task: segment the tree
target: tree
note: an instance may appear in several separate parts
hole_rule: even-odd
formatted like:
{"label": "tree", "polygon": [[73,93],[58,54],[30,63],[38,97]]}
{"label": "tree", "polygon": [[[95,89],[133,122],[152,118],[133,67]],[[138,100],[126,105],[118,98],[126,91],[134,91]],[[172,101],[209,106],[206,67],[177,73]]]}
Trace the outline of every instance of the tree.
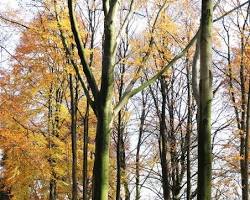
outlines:
{"label": "tree", "polygon": [[[104,29],[102,68],[101,83],[100,89],[98,89],[95,78],[93,75],[91,70],[88,65],[84,51],[84,46],[80,37],[77,24],[72,0],[68,0],[68,6],[72,32],[74,37],[82,67],[84,73],[94,99],[93,101],[92,107],[97,117],[97,124],[95,157],[95,161],[93,173],[94,174],[93,191],[93,200],[104,200],[108,198],[109,156],[110,134],[112,126],[113,116],[116,116],[120,110],[127,102],[130,98],[151,84],[156,80],[186,52],[192,45],[196,38],[195,36],[186,47],[155,75],[150,79],[137,88],[133,89],[133,87],[138,78],[138,75],[141,70],[139,69],[134,79],[129,83],[121,100],[113,109],[112,101],[114,82],[114,70],[117,45],[117,39],[119,36],[115,31],[115,22],[118,6],[118,1],[114,0],[110,1],[103,1],[104,23],[103,21]],[[126,20],[128,19],[132,11],[133,6],[133,2],[132,0]],[[166,4],[166,0],[161,7],[157,16],[159,16]],[[91,95],[85,94],[89,97]],[[122,25],[121,30],[124,28]]]}

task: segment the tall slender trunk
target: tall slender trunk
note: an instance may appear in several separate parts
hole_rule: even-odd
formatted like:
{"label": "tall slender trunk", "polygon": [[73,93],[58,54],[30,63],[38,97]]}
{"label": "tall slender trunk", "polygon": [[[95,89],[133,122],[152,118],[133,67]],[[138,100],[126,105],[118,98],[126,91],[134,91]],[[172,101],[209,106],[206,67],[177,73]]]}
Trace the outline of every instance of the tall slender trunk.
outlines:
{"label": "tall slender trunk", "polygon": [[117,175],[116,192],[116,200],[120,200],[120,196],[121,182],[121,141],[123,136],[122,131],[123,133],[121,122],[121,110],[118,114],[118,125],[117,146]]}
{"label": "tall slender trunk", "polygon": [[84,122],[83,145],[83,200],[87,200],[88,198],[88,173],[87,175],[88,167],[88,141],[89,123],[89,103],[87,99],[86,112],[85,110]]}
{"label": "tall slender trunk", "polygon": [[125,200],[130,200],[130,190],[129,192],[128,182],[126,170],[126,164],[125,149],[124,140],[122,137],[121,144],[121,176],[123,177],[122,181],[123,180],[122,182],[124,186],[125,192]]}
{"label": "tall slender trunk", "polygon": [[186,138],[186,151],[187,155],[186,160],[186,169],[187,183],[187,187],[186,198],[187,200],[191,200],[191,177],[190,160],[190,153],[191,147],[190,149],[191,141],[190,143],[191,136],[192,116],[191,103],[192,105],[191,99],[191,95],[190,78],[190,71],[188,63],[187,64],[186,69],[187,73],[186,78],[187,76],[187,87],[188,97],[187,102],[188,106],[187,121]]}
{"label": "tall slender trunk", "polygon": [[[77,121],[77,105],[78,91],[77,86],[75,90],[74,89],[72,77],[71,73],[70,75],[70,87],[71,105],[71,135],[72,153],[72,200],[77,200],[77,135],[76,131]],[[74,93],[75,91],[75,95]]]}
{"label": "tall slender trunk", "polygon": [[[122,184],[123,185],[125,192],[125,200],[129,200],[130,196],[130,194],[127,181],[126,172],[126,162],[125,153],[124,136],[125,126],[122,122],[122,111],[119,111],[118,116],[117,138],[117,174],[116,193],[116,200],[120,200],[121,198],[120,192],[121,188]],[[119,101],[122,97],[124,84],[124,80],[125,66],[126,65],[122,64],[121,69],[121,82],[119,86]]]}
{"label": "tall slender trunk", "polygon": [[240,169],[241,175],[242,195],[242,200],[248,200],[248,192],[249,192],[246,187],[247,185],[248,178],[248,174],[246,172],[247,170],[245,164],[245,152],[246,132],[246,95],[245,80],[246,80],[245,76],[244,58],[244,39],[242,35],[241,40],[241,54],[240,73],[240,77],[241,97],[241,119],[240,123],[241,127],[240,138],[240,155],[242,158],[240,161],[240,165],[241,171]]}
{"label": "tall slender trunk", "polygon": [[250,78],[249,80],[249,86],[248,95],[247,110],[247,114],[246,129],[245,146],[245,159],[244,157],[245,163],[245,167],[244,165],[245,171],[246,179],[244,187],[245,187],[245,199],[243,200],[248,200],[249,198],[249,166],[249,155],[250,143],[249,145],[250,133],[249,135],[250,131]]}
{"label": "tall slender trunk", "polygon": [[[246,91],[247,75],[245,59],[246,59],[246,53],[247,37],[244,35],[248,35],[247,34],[246,30],[249,19],[250,13],[250,1],[248,4],[246,17],[244,20],[243,26],[241,32],[241,56],[240,71],[241,93],[241,104],[241,115],[242,113],[241,122],[241,137],[240,141],[241,145],[240,150],[240,155],[242,158],[240,162],[241,168],[242,190],[242,200],[248,200],[249,198],[249,185],[248,181],[249,177],[248,170],[249,172],[249,165],[248,167],[249,161],[248,159],[249,155],[248,156],[249,148],[249,111],[249,92],[248,95],[248,101],[246,95],[247,95]],[[249,82],[249,88],[250,86],[250,79]]]}
{"label": "tall slender trunk", "polygon": [[212,65],[212,19],[213,7],[212,0],[202,0],[202,9],[201,24],[200,47],[200,108],[198,135],[198,197],[197,195],[198,200],[211,200],[211,179],[212,163],[211,140],[211,115],[212,93],[212,73],[211,69]]}
{"label": "tall slender trunk", "polygon": [[160,154],[162,173],[162,178],[163,196],[164,200],[169,200],[170,198],[169,176],[169,172],[167,160],[167,142],[166,133],[167,135],[166,128],[166,111],[165,113],[166,105],[166,83],[164,79],[164,77],[163,76],[160,80],[161,85],[162,103],[161,107],[160,128],[160,148],[161,156]]}
{"label": "tall slender trunk", "polygon": [[144,96],[144,92],[142,90],[142,108],[140,120],[139,132],[138,143],[137,141],[136,156],[136,176],[135,174],[136,182],[136,190],[135,199],[138,200],[139,200],[141,196],[140,191],[140,158],[140,150],[142,142],[142,137],[144,129],[144,125],[146,116],[146,101]]}
{"label": "tall slender trunk", "polygon": [[[121,163],[122,159],[121,155],[122,151],[121,146],[123,138],[124,126],[123,128],[122,119],[122,111],[119,111],[118,115],[118,119],[117,136],[117,147],[116,151],[117,155],[116,154],[117,160],[116,159],[117,171],[116,194],[116,200],[120,200],[120,196],[121,182]],[[121,99],[123,90],[124,82],[123,78],[125,70],[125,67],[123,63],[122,65],[120,81],[121,79],[121,82],[119,86],[119,100]]]}
{"label": "tall slender trunk", "polygon": [[170,172],[172,184],[171,191],[173,200],[177,200],[179,199],[180,185],[179,162],[177,152],[177,145],[175,131],[175,118],[174,114],[175,110],[175,103],[174,84],[175,78],[174,71],[172,77],[167,87],[168,92],[167,95],[167,102],[169,121],[169,130],[168,134],[170,142],[170,152],[171,174]]}
{"label": "tall slender trunk", "polygon": [[[52,84],[51,84],[49,92],[48,103],[48,135],[49,133],[48,142],[48,147],[50,151],[53,147],[53,144],[52,140],[53,134],[54,131],[52,127],[53,121],[52,116],[53,118],[52,102],[53,88]],[[49,184],[49,200],[56,200],[57,196],[56,187],[56,179],[54,169],[54,162],[55,162],[52,158],[51,154],[50,153],[48,160],[49,164],[51,168],[51,176]]]}

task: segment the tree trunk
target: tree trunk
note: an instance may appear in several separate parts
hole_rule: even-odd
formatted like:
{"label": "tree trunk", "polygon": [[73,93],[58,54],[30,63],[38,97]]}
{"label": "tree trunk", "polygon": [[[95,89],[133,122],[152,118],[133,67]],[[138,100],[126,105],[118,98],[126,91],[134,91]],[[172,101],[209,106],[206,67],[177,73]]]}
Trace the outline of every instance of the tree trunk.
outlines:
{"label": "tree trunk", "polygon": [[[123,134],[124,128],[122,124],[122,111],[119,111],[118,115],[118,119],[117,136],[117,145],[116,150],[117,156],[116,154],[117,175],[116,180],[117,178],[116,187],[116,200],[120,200],[120,196],[121,182],[121,162],[122,158],[121,151],[121,145],[123,138]],[[123,64],[121,67],[121,75],[120,80],[121,82],[119,86],[119,100],[121,99],[123,90],[124,83],[123,78],[125,70],[125,66]]]}
{"label": "tree trunk", "polygon": [[110,19],[105,19],[104,33],[105,37],[104,42],[104,49],[102,67],[102,73],[101,88],[99,97],[99,101],[95,103],[97,103],[97,114],[98,112],[97,121],[97,128],[95,148],[95,158],[93,175],[94,177],[94,183],[93,200],[108,200],[109,178],[109,156],[110,136],[112,124],[112,98],[113,96],[114,74],[113,74],[115,58],[114,35],[114,22]]}
{"label": "tree trunk", "polygon": [[160,154],[162,173],[162,178],[163,196],[164,200],[169,200],[170,198],[169,176],[169,172],[167,160],[167,142],[166,133],[167,135],[166,128],[166,111],[165,113],[166,105],[166,84],[164,78],[163,76],[160,81],[161,83],[162,104],[162,105],[160,121],[160,148],[161,156]]}
{"label": "tree trunk", "polygon": [[72,152],[72,200],[77,200],[77,135],[76,131],[77,121],[76,117],[77,113],[77,106],[78,90],[76,86],[75,95],[74,94],[74,90],[72,76],[70,73],[70,87],[71,105],[71,134]]}
{"label": "tree trunk", "polygon": [[104,108],[99,110],[98,115],[97,129],[96,138],[95,154],[94,171],[94,183],[93,200],[107,200],[108,198],[109,180],[109,152],[111,125],[111,120],[112,118],[109,106],[105,105]]}
{"label": "tree trunk", "polygon": [[212,163],[211,140],[211,115],[212,93],[212,73],[211,69],[212,65],[212,15],[213,11],[212,0],[202,0],[202,9],[201,24],[200,47],[200,108],[199,122],[198,135],[198,197],[197,195],[198,200],[211,200],[211,167]]}
{"label": "tree trunk", "polygon": [[57,199],[56,184],[56,180],[55,179],[51,179],[50,182],[50,189],[49,200],[56,200]]}
{"label": "tree trunk", "polygon": [[[52,97],[53,87],[51,83],[49,94],[48,103],[48,131],[49,135],[48,140],[48,148],[51,150],[54,146],[53,141],[52,143],[52,138],[54,134],[53,121],[52,116],[53,118],[52,101]],[[51,154],[50,153],[48,160],[49,164],[51,168],[51,176],[49,184],[49,200],[56,200],[57,196],[56,189],[56,179],[54,169],[55,162],[52,158]]]}
{"label": "tree trunk", "polygon": [[[125,192],[125,200],[129,200],[130,196],[130,194],[127,181],[126,172],[126,163],[125,152],[124,137],[125,125],[122,121],[122,109],[118,114],[117,136],[117,143],[116,147],[117,147],[116,151],[117,163],[116,162],[117,167],[117,171],[116,194],[116,200],[120,200],[121,198],[120,192],[122,184],[124,186]],[[123,94],[124,84],[124,82],[125,64],[121,64],[120,69],[120,83],[118,87],[119,95],[119,102],[121,99]],[[125,58],[127,56],[125,55],[121,57]],[[122,53],[126,54],[126,50]]]}
{"label": "tree trunk", "polygon": [[247,171],[245,163],[245,152],[246,132],[246,95],[245,80],[246,80],[245,76],[244,61],[243,62],[244,58],[244,39],[242,35],[241,40],[241,54],[240,73],[240,77],[241,97],[241,120],[240,125],[241,123],[240,142],[240,155],[242,158],[240,161],[241,182],[242,190],[242,200],[248,200],[247,195],[248,197],[248,192],[246,187],[247,185],[248,178],[248,174],[245,172]]}
{"label": "tree trunk", "polygon": [[121,110],[118,114],[118,125],[117,148],[117,174],[116,193],[116,200],[120,200],[121,199],[120,190],[122,185],[124,186],[125,192],[125,200],[129,200],[130,198],[130,194],[127,181],[126,172],[126,160],[125,155],[124,136],[124,128],[122,124],[122,121]]}
{"label": "tree trunk", "polygon": [[83,144],[83,200],[87,200],[88,198],[88,173],[87,175],[88,167],[88,143],[89,121],[89,103],[87,99],[87,101],[86,110],[84,118],[84,127]]}
{"label": "tree trunk", "polygon": [[122,157],[121,162],[121,175],[123,178],[123,182],[122,182],[124,186],[125,192],[125,200],[130,200],[130,193],[128,185],[128,181],[126,171],[126,164],[125,149],[124,140],[122,137],[121,144],[121,159]]}
{"label": "tree trunk", "polygon": [[104,1],[103,4],[105,18],[104,19],[104,33],[103,52],[102,65],[101,88],[96,102],[97,114],[97,128],[95,148],[95,158],[93,175],[94,177],[94,183],[93,200],[108,200],[109,178],[109,156],[110,136],[112,125],[113,116],[112,115],[112,102],[114,82],[114,70],[116,51],[117,47],[115,30],[115,26],[114,26],[118,3],[117,1],[113,1],[109,6],[110,1]]}
{"label": "tree trunk", "polygon": [[171,187],[172,199],[175,200],[179,200],[179,193],[181,188],[180,185],[179,162],[178,157],[176,136],[175,125],[175,109],[176,101],[175,103],[174,84],[175,78],[174,71],[172,77],[167,87],[167,91],[168,91],[166,98],[167,96],[167,102],[169,121],[169,130],[168,134],[170,142],[170,152],[171,174],[170,172],[172,184]]}
{"label": "tree trunk", "polygon": [[245,146],[245,159],[244,157],[245,163],[245,172],[246,178],[244,188],[245,189],[244,192],[245,192],[244,197],[245,199],[242,200],[248,200],[249,198],[249,175],[248,177],[249,171],[249,157],[248,159],[249,154],[249,150],[250,146],[249,144],[250,134],[249,136],[250,128],[250,78],[249,80],[249,89],[248,94],[247,111],[247,118],[246,129]]}
{"label": "tree trunk", "polygon": [[117,175],[116,192],[116,200],[120,200],[120,196],[121,180],[121,145],[122,135],[123,137],[122,133],[123,129],[122,131],[121,118],[121,110],[118,114],[118,122],[117,143],[117,153],[116,151],[117,155]]}
{"label": "tree trunk", "polygon": [[136,159],[136,178],[135,176],[136,180],[136,189],[135,200],[139,200],[140,198],[140,165],[140,150],[142,142],[142,135],[144,130],[144,124],[146,116],[146,101],[144,96],[144,92],[142,90],[142,110],[140,120],[139,135],[137,144]]}
{"label": "tree trunk", "polygon": [[190,138],[191,140],[192,116],[192,112],[191,108],[192,104],[191,100],[191,95],[190,78],[190,71],[188,63],[188,59],[186,68],[187,74],[187,87],[188,97],[187,102],[188,106],[187,121],[186,140],[186,150],[187,154],[186,161],[186,167],[187,185],[187,190],[186,195],[187,195],[186,199],[189,200],[191,200],[191,177],[190,160],[190,153],[191,149],[190,147],[191,143]]}

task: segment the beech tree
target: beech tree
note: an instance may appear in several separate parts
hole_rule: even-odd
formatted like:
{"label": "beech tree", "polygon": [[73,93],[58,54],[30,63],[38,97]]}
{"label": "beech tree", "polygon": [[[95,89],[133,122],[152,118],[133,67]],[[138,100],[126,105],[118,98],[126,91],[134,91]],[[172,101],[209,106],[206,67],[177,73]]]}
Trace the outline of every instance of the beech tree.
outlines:
{"label": "beech tree", "polygon": [[[155,75],[149,80],[137,88],[133,89],[134,84],[138,78],[133,79],[126,89],[120,102],[113,108],[112,101],[114,82],[114,70],[117,45],[119,36],[115,31],[115,20],[117,15],[118,1],[103,1],[104,22],[103,23],[104,28],[103,43],[101,85],[99,89],[94,76],[88,65],[84,51],[84,47],[79,32],[72,0],[68,0],[68,4],[72,33],[73,33],[79,56],[82,66],[84,74],[85,75],[93,97],[92,102],[92,107],[96,114],[97,120],[97,126],[95,151],[94,178],[93,183],[94,187],[93,194],[93,199],[107,199],[108,195],[109,181],[108,182],[109,172],[109,151],[110,139],[113,117],[117,115],[120,110],[127,102],[130,98],[151,84],[161,76],[164,72],[167,69],[177,60],[182,56],[193,43],[195,39],[193,39],[185,49]],[[132,0],[126,19],[131,15],[133,4]],[[162,5],[160,11],[164,9],[166,2]],[[125,27],[121,27],[122,30]],[[91,95],[87,94],[85,95],[89,96]]]}

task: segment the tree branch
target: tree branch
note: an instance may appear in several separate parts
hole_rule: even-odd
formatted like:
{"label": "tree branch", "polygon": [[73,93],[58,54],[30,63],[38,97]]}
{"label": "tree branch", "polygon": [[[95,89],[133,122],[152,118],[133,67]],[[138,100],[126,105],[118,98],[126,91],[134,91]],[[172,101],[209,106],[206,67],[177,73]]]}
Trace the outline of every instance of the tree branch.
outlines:
{"label": "tree branch", "polygon": [[9,19],[1,15],[0,16],[1,21],[2,20],[10,23],[15,24],[24,28],[29,29],[31,28],[27,26],[26,25],[22,24],[21,23],[16,21],[12,19]]}
{"label": "tree branch", "polygon": [[216,22],[222,19],[226,16],[230,14],[236,10],[244,6],[250,2],[249,0],[247,1],[242,4],[241,4],[238,6],[228,11],[221,16],[213,20],[213,22]]}
{"label": "tree branch", "polygon": [[66,41],[66,38],[63,32],[62,28],[57,11],[56,7],[56,3],[54,4],[55,8],[55,12],[58,28],[59,30],[62,43],[65,50],[66,57],[69,58],[70,62],[73,67],[80,82],[86,96],[88,100],[89,101],[92,108],[96,115],[96,111],[94,103],[90,96],[89,92],[81,76],[79,69],[77,65],[74,61],[71,55],[71,53]]}
{"label": "tree branch", "polygon": [[88,83],[92,92],[93,96],[94,96],[94,100],[97,100],[99,92],[96,82],[91,70],[88,65],[87,62],[84,51],[84,46],[80,38],[80,34],[78,28],[77,29],[77,24],[73,7],[73,3],[72,0],[68,0],[68,6],[70,21],[72,33],[73,33],[77,48],[79,57],[80,57],[82,67]]}
{"label": "tree branch", "polygon": [[[146,53],[143,57],[141,65],[145,63],[147,60],[149,58],[151,49],[154,43],[154,38],[153,34],[155,30],[156,24],[160,16],[166,5],[167,1],[166,0],[160,8],[157,14],[153,24],[152,26],[150,39],[149,42],[149,46]],[[125,90],[125,93],[127,93],[132,90],[133,87],[137,80],[138,80],[140,72],[141,72],[142,67],[138,67],[132,79],[128,85]]]}
{"label": "tree branch", "polygon": [[194,43],[196,40],[198,35],[198,31],[195,35],[184,49],[177,55],[164,67],[157,73],[147,81],[143,83],[143,84],[136,88],[130,91],[125,92],[119,103],[115,106],[114,111],[114,115],[118,115],[117,114],[122,107],[128,102],[129,98],[130,98],[144,89],[153,83],[168,69],[178,60],[183,56]]}

